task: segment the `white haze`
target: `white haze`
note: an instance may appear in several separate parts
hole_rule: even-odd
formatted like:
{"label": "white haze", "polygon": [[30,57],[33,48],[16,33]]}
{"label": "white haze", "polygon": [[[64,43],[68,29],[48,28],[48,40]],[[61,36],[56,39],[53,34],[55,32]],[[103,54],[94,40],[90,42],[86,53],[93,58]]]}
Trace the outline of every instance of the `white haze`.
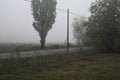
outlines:
{"label": "white haze", "polygon": [[[32,21],[34,20],[32,15],[30,14],[32,13],[31,9],[30,5],[31,6],[30,2],[28,2],[24,0],[0,0],[0,43],[39,43],[40,38],[39,37],[38,33],[35,30],[32,25]],[[57,15],[55,24],[54,24],[52,29],[49,32],[47,36],[46,42],[49,43],[64,43],[66,39],[66,13],[61,11],[57,10]],[[86,16],[86,17],[90,15],[89,10],[90,3],[94,0],[58,0],[57,3],[57,8],[63,9],[66,10],[69,8],[71,12],[73,12],[82,16]],[[73,20],[74,17],[78,17],[80,16],[71,15],[70,13],[70,42],[74,42],[74,39],[72,33],[72,25],[71,27]]]}

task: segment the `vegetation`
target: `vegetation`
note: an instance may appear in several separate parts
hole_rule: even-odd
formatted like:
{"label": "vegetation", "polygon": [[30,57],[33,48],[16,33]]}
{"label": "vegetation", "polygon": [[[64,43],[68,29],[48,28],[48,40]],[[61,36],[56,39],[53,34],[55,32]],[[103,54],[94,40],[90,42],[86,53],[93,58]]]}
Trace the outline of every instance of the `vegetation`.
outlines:
{"label": "vegetation", "polygon": [[92,4],[90,8],[91,16],[89,17],[88,26],[88,30],[87,28],[88,32],[87,33],[88,35],[91,39],[93,46],[101,51],[106,52],[120,52],[120,48],[119,50],[120,46],[120,0],[97,0],[93,3]]}
{"label": "vegetation", "polygon": [[56,0],[32,0],[32,6],[33,16],[35,21],[33,22],[33,26],[37,32],[38,32],[41,39],[40,41],[41,45],[41,48],[44,49],[45,47],[45,40],[49,30],[51,29],[53,24],[54,24],[56,16],[56,4],[57,4]]}
{"label": "vegetation", "polygon": [[[88,20],[87,22],[84,17],[79,18],[81,19],[76,18],[73,23],[74,30],[73,32],[76,39],[77,43],[83,46],[83,44],[86,40],[86,39],[91,42],[92,46],[93,46],[92,51],[88,50],[83,51],[79,53],[61,54],[50,55],[33,57],[29,58],[16,58],[10,59],[0,60],[0,80],[120,80],[120,54],[117,53],[120,53],[119,46],[120,48],[120,0],[97,0],[91,5],[90,9],[91,15]],[[56,13],[55,14],[56,6],[56,0],[32,0],[32,6],[33,16],[35,21],[33,22],[33,26],[38,32],[41,38],[41,49],[45,48],[45,40],[48,32],[52,27],[52,26],[55,21]],[[14,49],[12,49],[16,52],[20,50],[21,49],[25,49],[25,48],[18,47]],[[57,45],[51,45],[52,47],[57,48],[61,48],[61,46],[56,44]],[[99,50],[99,54],[93,51],[93,49],[98,50]],[[34,49],[34,50],[38,50],[38,46]],[[30,48],[27,49],[33,49],[34,47]]]}
{"label": "vegetation", "polygon": [[91,15],[88,19],[88,21],[87,22],[84,18],[76,19],[74,20],[73,25],[73,32],[75,39],[76,37],[77,43],[78,45],[79,43],[82,47],[84,43],[91,47],[92,47],[98,51],[99,52],[110,53],[114,53],[119,52],[120,54],[120,48],[119,50],[120,46],[120,0],[96,0],[96,1],[92,3],[90,9]]}
{"label": "vegetation", "polygon": [[80,53],[82,54],[73,53],[75,54],[58,54],[54,55],[42,56],[30,58],[17,59],[5,60],[0,60],[0,80],[120,80],[120,65],[119,63],[120,59],[120,55],[118,54],[96,54],[84,52],[84,54]]}
{"label": "vegetation", "polygon": [[87,40],[86,37],[86,31],[87,25],[87,21],[85,17],[80,17],[82,18],[75,18],[72,26],[73,26],[73,33],[75,40],[76,38],[76,43],[77,43],[80,48],[81,46],[81,50],[82,50],[82,46],[83,47],[86,40]]}
{"label": "vegetation", "polygon": [[40,47],[40,45],[34,44],[0,44],[0,53],[6,53],[19,52],[28,51],[41,50]]}
{"label": "vegetation", "polygon": [[[43,50],[41,49],[39,44],[24,44],[20,43],[22,44],[0,44],[0,53],[8,53],[21,52],[28,51],[32,51]],[[48,44],[47,43],[46,48],[45,50],[58,49],[66,49],[66,44]],[[77,46],[74,44],[70,44],[70,48],[75,47]]]}

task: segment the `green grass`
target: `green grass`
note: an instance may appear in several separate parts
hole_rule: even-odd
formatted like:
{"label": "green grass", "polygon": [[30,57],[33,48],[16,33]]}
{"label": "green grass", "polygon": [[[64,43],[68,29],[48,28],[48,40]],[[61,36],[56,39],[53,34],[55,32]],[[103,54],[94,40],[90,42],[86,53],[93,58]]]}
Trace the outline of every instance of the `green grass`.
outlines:
{"label": "green grass", "polygon": [[4,44],[0,44],[0,53],[8,53],[19,52],[28,51],[32,51],[41,50],[40,47],[40,45],[38,44],[21,44],[23,43],[19,44],[6,44],[2,43]]}
{"label": "green grass", "polygon": [[84,54],[80,54],[74,53],[76,54],[60,54],[44,56],[30,58],[16,59],[4,60],[0,60],[0,80],[120,80],[120,55],[118,54],[90,54],[88,53]]}
{"label": "green grass", "polygon": [[[31,44],[22,44],[24,43],[19,44],[15,43],[17,44],[9,44],[5,43],[7,44],[4,43],[2,44],[0,44],[0,54],[3,53],[10,53],[19,52],[30,51],[43,50],[40,48],[40,44],[33,44],[35,43]],[[66,47],[66,45],[64,44],[46,44],[46,49],[45,47],[46,50],[59,49],[65,49]],[[74,44],[70,44],[69,47],[73,48],[71,47],[78,47]]]}

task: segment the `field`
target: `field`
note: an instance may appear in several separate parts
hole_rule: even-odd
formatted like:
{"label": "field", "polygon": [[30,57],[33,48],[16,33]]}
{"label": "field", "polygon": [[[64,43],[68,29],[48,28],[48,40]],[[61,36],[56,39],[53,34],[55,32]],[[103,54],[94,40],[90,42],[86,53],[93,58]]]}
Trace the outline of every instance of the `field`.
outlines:
{"label": "field", "polygon": [[118,54],[98,54],[92,53],[85,52],[81,53],[61,54],[51,55],[43,56],[28,58],[18,59],[20,58],[15,59],[5,60],[0,60],[0,80],[120,80],[120,55]]}
{"label": "field", "polygon": [[[31,44],[22,44],[24,43],[17,44],[19,43],[15,44],[16,43],[12,44],[7,44],[9,43],[5,44],[3,43],[2,45],[0,42],[0,53],[8,53],[19,52],[28,51],[32,51],[41,50],[40,45],[41,44],[33,44],[35,43]],[[46,49],[59,49],[66,48],[66,45],[64,44],[47,44],[46,47]],[[74,47],[77,45],[71,44],[70,47]]]}
{"label": "field", "polygon": [[11,52],[11,53],[15,52],[26,51],[36,50],[40,50],[40,45],[36,44],[7,44],[9,43],[6,44],[2,43],[4,44],[0,44],[0,53],[7,53]]}

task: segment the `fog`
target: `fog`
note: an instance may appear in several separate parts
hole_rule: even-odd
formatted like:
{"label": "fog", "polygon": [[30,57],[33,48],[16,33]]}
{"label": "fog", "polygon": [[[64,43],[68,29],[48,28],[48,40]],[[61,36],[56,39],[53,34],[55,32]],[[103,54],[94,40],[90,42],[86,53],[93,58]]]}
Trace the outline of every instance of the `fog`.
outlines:
{"label": "fog", "polygon": [[[0,43],[39,43],[40,38],[37,31],[33,28],[32,23],[34,19],[33,18],[31,8],[31,3],[24,0],[0,0]],[[57,12],[56,22],[54,23],[53,27],[49,32],[47,36],[46,41],[48,43],[65,43],[66,37],[66,27],[67,23],[66,18],[66,13],[58,10],[56,10]],[[57,8],[58,8],[66,10],[69,8],[71,12],[73,12],[82,16],[88,17],[90,15],[89,11],[89,7],[91,3],[94,0],[57,0]],[[70,14],[70,42],[75,42],[74,38],[72,34],[72,26],[73,18],[78,17],[80,17],[75,15]]]}

